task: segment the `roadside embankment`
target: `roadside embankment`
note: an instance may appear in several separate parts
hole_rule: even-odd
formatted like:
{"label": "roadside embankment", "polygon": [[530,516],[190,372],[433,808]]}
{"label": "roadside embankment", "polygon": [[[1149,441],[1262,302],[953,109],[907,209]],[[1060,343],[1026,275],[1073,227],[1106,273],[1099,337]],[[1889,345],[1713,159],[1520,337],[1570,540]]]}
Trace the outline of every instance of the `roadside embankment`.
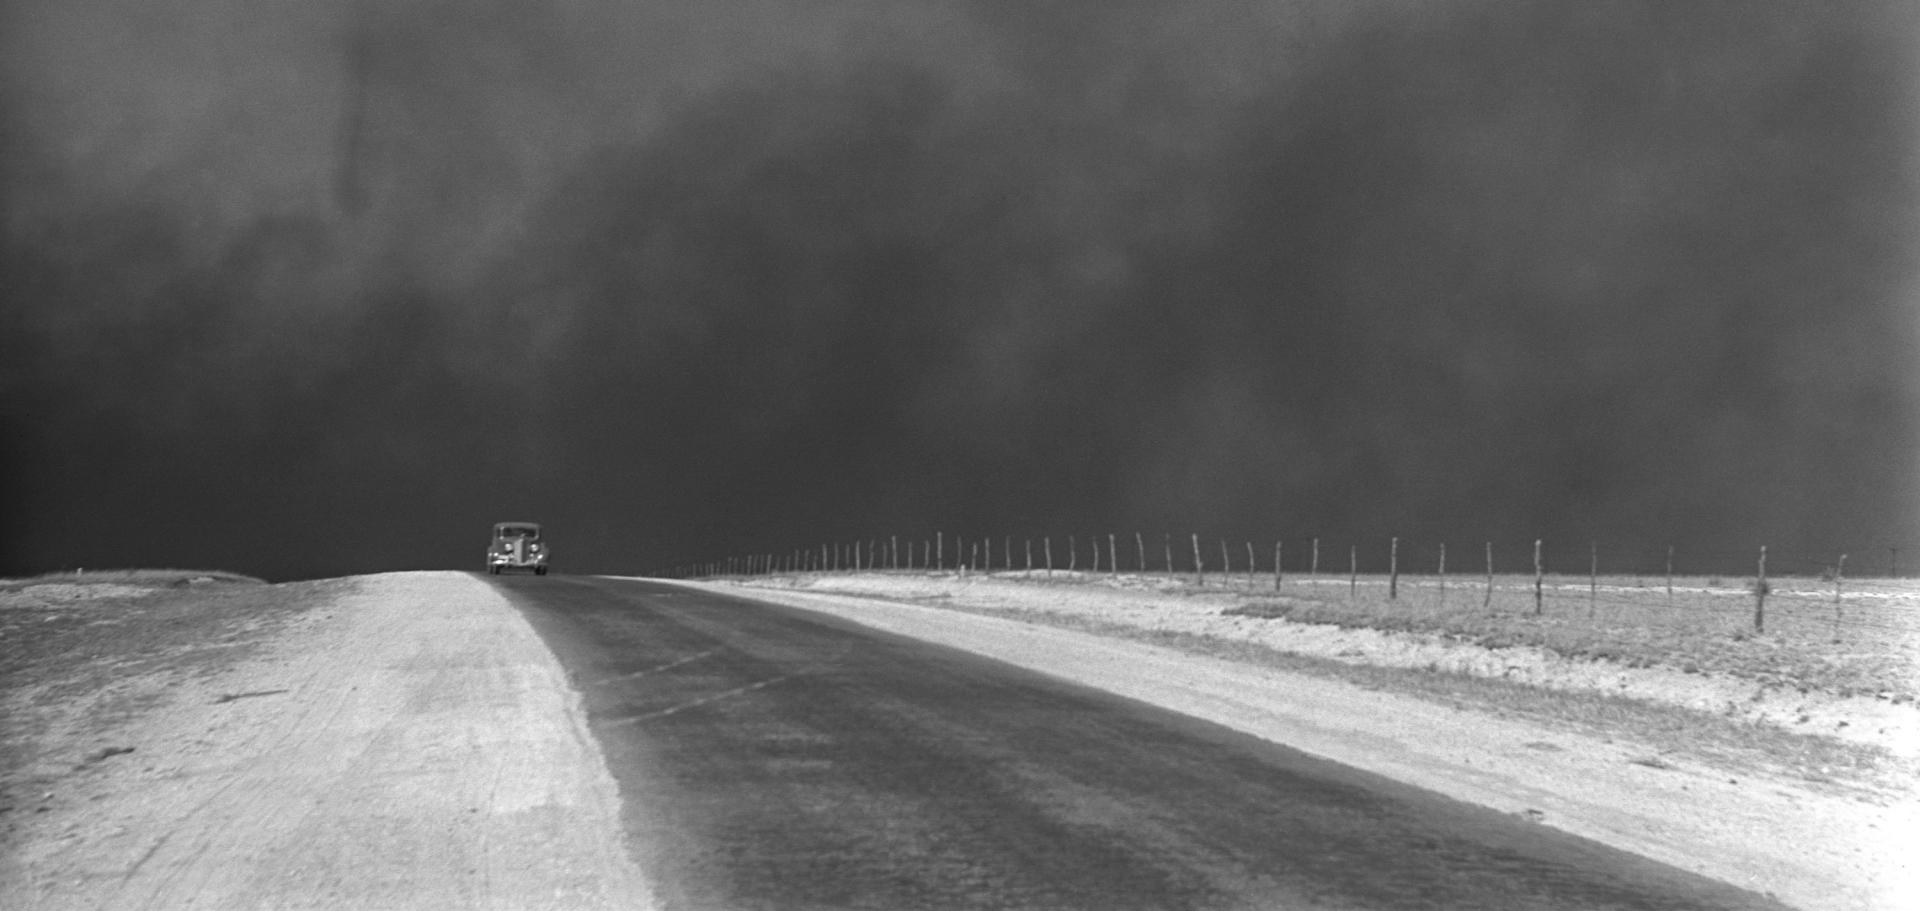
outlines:
{"label": "roadside embankment", "polygon": [[1920,907],[1909,847],[1920,839],[1920,809],[1911,792],[1817,782],[1742,763],[1734,772],[1705,755],[1682,755],[1646,743],[1628,723],[1620,733],[1454,698],[1436,699],[1369,681],[1261,660],[1275,652],[1219,649],[1220,639],[1179,632],[1178,614],[1210,624],[1221,606],[1185,601],[1153,607],[1151,598],[969,578],[854,578],[776,578],[716,587],[964,649],[1162,706],[1461,799],[1504,811],[1813,909],[1870,909]]}
{"label": "roadside embankment", "polygon": [[483,581],[442,571],[188,591],[111,591],[100,597],[24,587],[5,593],[8,639],[19,644],[29,623],[68,630],[34,637],[10,676],[4,703],[10,758],[4,765],[7,842],[0,887],[14,907],[38,909],[162,907],[543,908],[630,908],[648,905],[646,886],[622,850],[617,793],[562,669],[519,614]]}

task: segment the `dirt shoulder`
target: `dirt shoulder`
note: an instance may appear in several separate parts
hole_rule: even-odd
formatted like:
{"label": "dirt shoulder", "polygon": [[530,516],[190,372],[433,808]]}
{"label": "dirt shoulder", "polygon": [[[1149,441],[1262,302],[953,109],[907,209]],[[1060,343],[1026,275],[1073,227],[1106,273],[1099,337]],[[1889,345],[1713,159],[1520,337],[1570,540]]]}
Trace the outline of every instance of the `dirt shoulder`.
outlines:
{"label": "dirt shoulder", "polygon": [[622,908],[648,906],[647,888],[620,848],[617,793],[561,668],[516,611],[481,581],[459,573],[402,573],[271,586],[236,584],[0,591],[0,644],[6,648],[0,769],[0,889],[17,908],[50,909],[115,907]]}
{"label": "dirt shoulder", "polygon": [[[1920,885],[1908,856],[1920,837],[1920,806],[1908,795],[1878,789],[1834,788],[1800,779],[1672,756],[1634,738],[1478,711],[1319,675],[1298,673],[1130,639],[964,609],[965,593],[949,587],[938,606],[880,599],[871,592],[851,594],[794,590],[789,583],[718,588],[834,615],[884,630],[950,645],[1152,703],[1477,804],[1484,805],[1779,898],[1799,908],[1840,910],[1920,907]],[[1116,617],[1110,603],[1100,616]]]}

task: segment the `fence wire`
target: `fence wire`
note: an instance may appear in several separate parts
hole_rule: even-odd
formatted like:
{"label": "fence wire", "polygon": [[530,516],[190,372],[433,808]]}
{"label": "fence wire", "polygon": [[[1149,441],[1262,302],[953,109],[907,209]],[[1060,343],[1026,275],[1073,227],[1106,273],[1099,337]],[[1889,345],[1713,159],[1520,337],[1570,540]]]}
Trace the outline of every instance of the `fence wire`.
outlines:
{"label": "fence wire", "polygon": [[1110,532],[1026,535],[948,534],[871,536],[679,566],[670,575],[689,577],[852,572],[1018,572],[1161,576],[1193,588],[1312,597],[1329,601],[1360,599],[1406,601],[1408,609],[1570,615],[1597,622],[1694,627],[1699,625],[1822,628],[1841,639],[1880,634],[1913,637],[1920,626],[1920,584],[1897,576],[1900,547],[1805,552],[1605,545],[1527,540],[1456,544],[1391,538],[1346,539],[1294,536],[1259,542],[1185,533]]}

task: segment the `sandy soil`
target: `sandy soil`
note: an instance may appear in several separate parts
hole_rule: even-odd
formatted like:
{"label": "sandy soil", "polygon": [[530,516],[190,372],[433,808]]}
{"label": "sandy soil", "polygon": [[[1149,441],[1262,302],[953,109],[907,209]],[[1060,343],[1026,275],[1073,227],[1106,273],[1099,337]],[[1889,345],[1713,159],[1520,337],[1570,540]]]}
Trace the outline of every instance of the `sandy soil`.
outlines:
{"label": "sandy soil", "polygon": [[[1804,781],[1754,777],[1683,761],[1657,761],[1645,746],[1474,713],[1340,682],[1201,656],[1133,641],[938,607],[879,600],[879,595],[975,605],[1044,604],[1054,611],[1089,611],[1104,621],[1220,633],[1214,618],[1252,638],[1284,624],[1218,616],[1218,606],[1112,596],[1112,592],[1014,585],[973,578],[841,577],[817,583],[787,581],[725,588],[771,601],[817,610],[889,631],[947,644],[1126,695],[1579,835],[1764,893],[1809,910],[1920,908],[1920,886],[1910,855],[1920,840],[1920,805],[1907,796],[1842,795],[1810,789]],[[1326,654],[1424,667],[1440,646],[1383,635],[1342,636],[1306,629],[1286,644]],[[1535,657],[1537,673],[1563,683],[1572,672]],[[1629,680],[1633,692],[1657,692],[1651,683]],[[1453,654],[1454,661],[1487,659]]]}
{"label": "sandy soil", "polygon": [[[11,909],[180,907],[580,908],[649,906],[648,886],[620,849],[619,797],[561,669],[521,617],[485,583],[459,573],[410,573],[202,592],[43,586],[0,593],[0,746],[0,891]],[[959,589],[842,593],[754,590],[750,593],[1011,661],[1170,708],[1761,891],[1806,909],[1920,908],[1906,846],[1920,842],[1915,805],[1815,793],[1798,782],[1739,777],[1688,762],[1650,764],[1638,745],[1493,718],[1330,681],[1031,623],[874,598],[1031,599],[974,576]],[[1086,603],[1053,598],[1054,609],[1096,611],[1101,618],[1180,625],[1200,619],[1096,591]],[[1420,645],[1341,639],[1318,647],[1385,660]]]}
{"label": "sandy soil", "polygon": [[[484,583],[457,573],[413,573],[281,586],[258,586],[198,605],[173,597],[176,611],[149,616],[147,592],[44,586],[0,595],[9,648],[38,635],[37,651],[66,647],[79,662],[42,670],[33,681],[12,680],[4,701],[11,753],[4,764],[6,854],[0,861],[0,890],[10,908],[632,908],[649,906],[646,886],[620,847],[617,791],[561,668],[517,612]],[[49,639],[33,627],[64,625],[73,629]],[[126,636],[90,635],[119,626]]]}

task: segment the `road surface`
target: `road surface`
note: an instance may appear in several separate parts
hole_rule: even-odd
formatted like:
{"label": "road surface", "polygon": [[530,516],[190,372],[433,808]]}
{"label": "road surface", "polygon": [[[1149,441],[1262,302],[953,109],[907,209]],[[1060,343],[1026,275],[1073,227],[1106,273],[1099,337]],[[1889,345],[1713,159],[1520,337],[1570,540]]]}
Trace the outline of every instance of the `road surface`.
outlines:
{"label": "road surface", "polygon": [[1074,908],[1661,909],[1782,907],[1759,896],[1513,817],[1455,801],[1172,712],[966,653],[868,629],[822,615],[660,583],[551,575],[497,579],[557,655],[585,697],[590,726],[621,789],[624,833],[662,908]]}

